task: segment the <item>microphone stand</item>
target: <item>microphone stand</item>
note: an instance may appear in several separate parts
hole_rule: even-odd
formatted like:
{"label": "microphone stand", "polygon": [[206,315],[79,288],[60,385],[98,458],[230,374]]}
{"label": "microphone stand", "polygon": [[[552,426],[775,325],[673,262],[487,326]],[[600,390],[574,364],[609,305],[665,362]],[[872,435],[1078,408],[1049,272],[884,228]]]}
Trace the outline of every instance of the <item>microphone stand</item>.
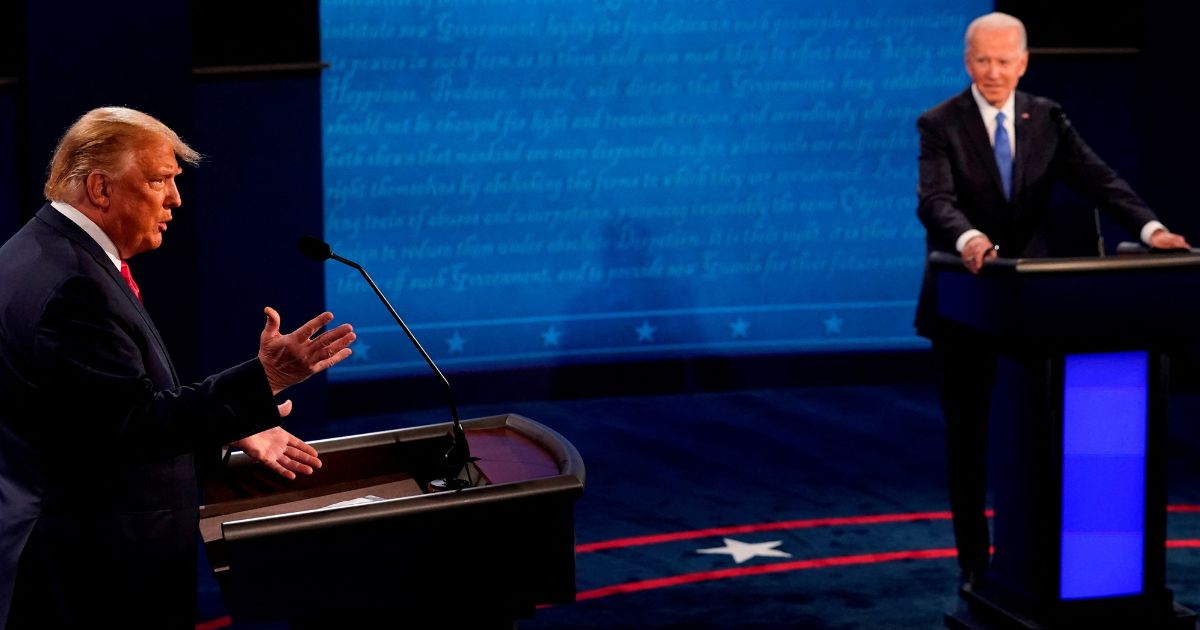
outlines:
{"label": "microphone stand", "polygon": [[[355,269],[360,273],[419,352],[427,364],[443,384],[452,416],[452,443],[442,457],[443,477],[433,480],[429,483],[436,491],[451,490],[459,490],[470,487],[474,487],[475,483],[470,477],[469,463],[478,459],[471,456],[465,433],[461,425],[452,388],[448,380],[363,267],[357,263],[342,257],[332,252],[328,245],[314,238],[307,237],[301,240],[300,247],[302,252],[314,258],[324,257],[333,259]],[[459,478],[465,468],[466,478]]]}
{"label": "microphone stand", "polygon": [[[1086,162],[1078,144],[1079,140],[1071,137],[1075,131],[1072,124],[1061,107],[1056,106],[1050,109],[1050,117],[1058,129],[1060,140],[1070,144],[1075,158],[1081,166]],[[1106,249],[1101,220],[1099,207],[1095,206],[1092,210],[1094,228],[1096,236],[1096,243],[1098,257],[1106,257]]]}

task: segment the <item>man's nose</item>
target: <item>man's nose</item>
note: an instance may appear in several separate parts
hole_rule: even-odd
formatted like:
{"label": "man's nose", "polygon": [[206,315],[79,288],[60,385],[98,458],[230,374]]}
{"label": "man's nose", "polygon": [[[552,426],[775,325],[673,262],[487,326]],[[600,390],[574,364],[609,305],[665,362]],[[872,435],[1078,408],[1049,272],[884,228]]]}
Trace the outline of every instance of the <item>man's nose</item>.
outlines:
{"label": "man's nose", "polygon": [[165,206],[169,208],[176,208],[181,206],[182,202],[180,193],[174,181],[170,181],[168,185],[168,193],[164,203]]}

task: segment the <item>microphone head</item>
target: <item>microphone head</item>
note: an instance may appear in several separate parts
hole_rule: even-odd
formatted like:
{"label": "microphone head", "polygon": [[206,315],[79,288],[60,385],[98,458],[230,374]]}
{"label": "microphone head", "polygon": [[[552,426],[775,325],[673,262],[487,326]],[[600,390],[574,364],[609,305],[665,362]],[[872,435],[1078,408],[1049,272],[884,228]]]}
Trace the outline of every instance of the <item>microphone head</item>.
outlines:
{"label": "microphone head", "polygon": [[329,244],[321,240],[311,236],[302,236],[299,240],[297,245],[300,252],[307,257],[319,261],[323,261],[329,259],[332,255],[332,251]]}
{"label": "microphone head", "polygon": [[1050,109],[1049,116],[1055,123],[1064,127],[1069,127],[1071,124],[1065,113],[1061,107],[1055,106]]}

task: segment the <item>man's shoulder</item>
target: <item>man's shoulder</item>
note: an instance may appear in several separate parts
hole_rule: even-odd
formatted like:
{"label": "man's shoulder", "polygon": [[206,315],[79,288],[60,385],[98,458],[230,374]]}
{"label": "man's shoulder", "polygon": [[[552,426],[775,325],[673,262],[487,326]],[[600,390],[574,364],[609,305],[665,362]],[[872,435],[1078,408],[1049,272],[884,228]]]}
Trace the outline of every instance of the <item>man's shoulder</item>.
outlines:
{"label": "man's shoulder", "polygon": [[66,275],[96,275],[103,269],[96,262],[94,255],[59,228],[46,221],[47,215],[38,213],[0,246],[0,277],[27,287],[31,284]]}
{"label": "man's shoulder", "polygon": [[970,90],[968,87],[967,89],[943,101],[923,112],[918,119],[919,122],[943,123],[958,119],[974,105]]}
{"label": "man's shoulder", "polygon": [[1052,99],[1017,90],[1015,107],[1019,113],[1030,112],[1047,112],[1054,109],[1061,109],[1061,105]]}

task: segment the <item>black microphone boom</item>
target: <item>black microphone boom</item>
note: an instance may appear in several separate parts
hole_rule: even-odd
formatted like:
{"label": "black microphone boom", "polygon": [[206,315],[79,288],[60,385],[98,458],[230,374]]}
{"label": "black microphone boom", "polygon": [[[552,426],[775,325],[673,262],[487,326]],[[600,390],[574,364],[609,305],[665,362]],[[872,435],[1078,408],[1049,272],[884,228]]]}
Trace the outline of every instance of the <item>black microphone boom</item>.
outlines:
{"label": "black microphone boom", "polygon": [[[1061,107],[1056,105],[1049,110],[1049,116],[1057,127],[1059,132],[1060,140],[1071,144],[1074,149],[1076,159],[1082,166],[1086,161],[1079,148],[1076,140],[1068,136],[1075,132],[1071,122]],[[1092,207],[1092,213],[1093,223],[1096,240],[1097,253],[1099,257],[1106,257],[1106,247],[1104,239],[1099,207]]]}
{"label": "black microphone boom", "polygon": [[453,392],[448,380],[366,271],[361,265],[335,254],[328,243],[310,236],[302,236],[298,243],[298,248],[303,255],[318,261],[332,259],[356,269],[360,273],[419,352],[434,373],[441,381],[445,389],[453,421],[452,427],[452,444],[443,457],[446,475],[441,479],[437,479],[431,484],[440,489],[460,489],[473,486],[469,478],[465,480],[459,478],[459,474],[466,465],[473,460],[459,417]]}

